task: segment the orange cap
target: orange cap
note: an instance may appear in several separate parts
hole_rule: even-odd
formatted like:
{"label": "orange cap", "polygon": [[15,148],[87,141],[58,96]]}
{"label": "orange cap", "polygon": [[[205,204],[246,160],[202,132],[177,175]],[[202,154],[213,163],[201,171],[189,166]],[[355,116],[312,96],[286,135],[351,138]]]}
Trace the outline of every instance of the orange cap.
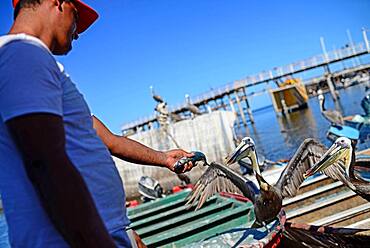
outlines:
{"label": "orange cap", "polygon": [[[98,13],[92,8],[86,4],[79,0],[74,0],[72,1],[78,12],[79,20],[78,18],[77,27],[77,33],[81,33],[85,31],[89,26],[93,24],[98,17]],[[18,4],[19,0],[12,0],[13,4],[13,9]]]}

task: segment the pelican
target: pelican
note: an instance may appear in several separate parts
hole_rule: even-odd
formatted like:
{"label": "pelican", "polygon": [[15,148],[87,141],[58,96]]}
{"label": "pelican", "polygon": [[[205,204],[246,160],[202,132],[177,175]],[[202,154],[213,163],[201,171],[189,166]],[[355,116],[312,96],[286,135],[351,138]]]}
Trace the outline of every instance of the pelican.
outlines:
{"label": "pelican", "polygon": [[216,163],[209,164],[207,169],[197,182],[189,198],[187,204],[193,206],[198,201],[196,209],[199,209],[209,197],[218,192],[224,191],[234,193],[241,193],[253,202],[256,219],[256,224],[264,225],[274,219],[281,210],[283,198],[295,196],[299,187],[304,180],[303,176],[304,172],[312,166],[317,161],[325,151],[325,147],[320,143],[312,139],[306,139],[300,146],[281,174],[279,179],[275,185],[271,185],[265,181],[260,172],[258,165],[258,158],[253,139],[246,136],[235,150],[226,160],[226,164],[229,165],[241,159],[247,157],[251,160],[253,169],[260,189],[259,191],[255,189],[249,180],[243,177],[226,166]]}
{"label": "pelican", "polygon": [[158,95],[155,94],[153,86],[150,86],[150,88],[151,94],[154,100],[159,103],[163,103],[164,101],[162,97]]}
{"label": "pelican", "polygon": [[318,97],[320,105],[320,110],[325,119],[326,119],[333,125],[344,125],[344,121],[342,116],[340,112],[335,110],[327,110],[325,107],[325,98],[323,94],[322,93],[322,89],[318,90]]}
{"label": "pelican", "polygon": [[183,118],[179,115],[175,113],[171,112],[170,115],[172,121],[174,122],[178,122],[183,120]]}
{"label": "pelican", "polygon": [[186,108],[194,115],[201,115],[201,113],[198,107],[197,107],[193,104],[192,104],[190,100],[190,96],[187,94],[185,95],[186,103]]}
{"label": "pelican", "polygon": [[[345,137],[339,137],[333,144],[329,149],[315,165],[306,172],[304,176],[307,177],[316,173],[316,172],[323,171],[328,176],[336,180],[339,180],[349,187],[349,188],[368,201],[370,201],[370,182],[364,180],[357,176],[354,170],[354,167],[356,163],[355,154],[355,150],[352,145],[351,140]],[[358,163],[369,166],[370,162],[370,158],[362,158]]]}

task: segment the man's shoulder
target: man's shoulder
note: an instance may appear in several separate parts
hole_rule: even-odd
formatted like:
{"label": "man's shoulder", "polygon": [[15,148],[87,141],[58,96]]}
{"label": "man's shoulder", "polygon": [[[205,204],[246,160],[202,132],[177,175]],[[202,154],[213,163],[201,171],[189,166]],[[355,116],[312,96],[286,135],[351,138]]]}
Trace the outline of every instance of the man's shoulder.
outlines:
{"label": "man's shoulder", "polygon": [[15,58],[22,58],[27,57],[35,59],[46,59],[55,61],[54,57],[43,47],[39,45],[34,42],[26,40],[13,40],[15,41],[11,41],[0,47],[0,55],[7,56],[11,56]]}
{"label": "man's shoulder", "polygon": [[[8,43],[1,47],[0,48],[0,61],[6,62],[2,65],[8,67],[21,66],[25,66],[29,67],[38,66],[38,67],[43,66],[50,69],[59,71],[55,58],[44,48],[34,43],[29,41],[20,40],[16,40]],[[0,66],[1,67],[1,62]]]}

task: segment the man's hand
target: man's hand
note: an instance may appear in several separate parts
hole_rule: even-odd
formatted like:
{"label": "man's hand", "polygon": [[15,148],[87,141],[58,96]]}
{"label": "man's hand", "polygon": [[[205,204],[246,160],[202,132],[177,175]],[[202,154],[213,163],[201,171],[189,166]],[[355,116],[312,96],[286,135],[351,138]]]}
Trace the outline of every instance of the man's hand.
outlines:
{"label": "man's hand", "polygon": [[[172,171],[174,171],[174,166],[176,162],[185,157],[190,158],[194,156],[194,154],[193,153],[189,153],[183,150],[179,149],[175,149],[173,150],[172,150],[165,152],[164,153],[166,157],[165,162],[165,166]],[[194,165],[192,162],[185,163],[184,170],[180,172],[183,173],[191,170]]]}

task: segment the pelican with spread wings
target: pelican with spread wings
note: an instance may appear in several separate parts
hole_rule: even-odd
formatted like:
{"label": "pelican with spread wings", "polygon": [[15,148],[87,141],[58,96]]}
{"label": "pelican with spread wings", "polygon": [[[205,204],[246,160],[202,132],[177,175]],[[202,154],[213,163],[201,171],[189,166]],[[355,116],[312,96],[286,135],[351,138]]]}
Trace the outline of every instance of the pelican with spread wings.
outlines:
{"label": "pelican with spread wings", "polygon": [[258,165],[258,160],[254,140],[249,137],[245,137],[236,149],[226,160],[226,164],[229,165],[241,159],[248,157],[252,162],[252,167],[260,189],[257,189],[252,182],[238,174],[229,167],[218,163],[213,163],[209,164],[207,169],[198,181],[189,197],[187,204],[192,205],[197,205],[196,209],[199,209],[209,197],[219,192],[241,193],[253,202],[256,219],[256,223],[260,225],[272,221],[278,214],[281,210],[283,197],[291,197],[295,195],[304,179],[303,174],[317,162],[326,150],[325,146],[313,139],[306,139],[300,146],[281,174],[276,184],[271,185],[265,181],[260,172]]}
{"label": "pelican with spread wings", "polygon": [[356,174],[354,169],[355,165],[365,166],[370,167],[370,158],[368,157],[358,158],[356,161],[355,150],[352,144],[351,140],[345,137],[339,137],[333,144],[329,149],[315,165],[306,172],[305,177],[315,174],[316,172],[323,171],[328,176],[336,180],[340,180],[341,181],[360,196],[370,202],[370,182],[366,181]]}

